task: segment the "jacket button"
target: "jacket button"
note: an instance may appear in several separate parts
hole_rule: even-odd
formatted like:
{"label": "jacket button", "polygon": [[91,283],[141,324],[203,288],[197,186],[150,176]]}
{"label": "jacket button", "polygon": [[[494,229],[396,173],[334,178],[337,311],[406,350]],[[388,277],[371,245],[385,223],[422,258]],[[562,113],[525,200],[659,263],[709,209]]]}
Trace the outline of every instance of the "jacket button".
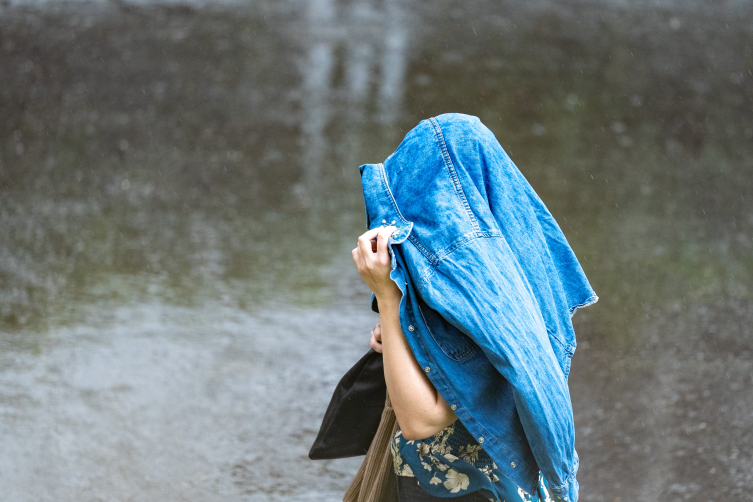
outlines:
{"label": "jacket button", "polygon": [[429,373],[431,370],[432,369],[428,366],[427,365],[424,369],[426,373]]}
{"label": "jacket button", "polygon": [[516,463],[515,462],[511,462],[510,466],[512,467],[510,468],[514,468],[516,467]]}
{"label": "jacket button", "polygon": [[479,436],[478,441],[480,444],[484,443],[485,440],[484,437],[480,437]]}
{"label": "jacket button", "polygon": [[413,325],[410,325],[408,329],[412,332],[415,329]]}
{"label": "jacket button", "polygon": [[450,406],[451,410],[455,411],[457,408],[458,407],[454,404],[453,404]]}

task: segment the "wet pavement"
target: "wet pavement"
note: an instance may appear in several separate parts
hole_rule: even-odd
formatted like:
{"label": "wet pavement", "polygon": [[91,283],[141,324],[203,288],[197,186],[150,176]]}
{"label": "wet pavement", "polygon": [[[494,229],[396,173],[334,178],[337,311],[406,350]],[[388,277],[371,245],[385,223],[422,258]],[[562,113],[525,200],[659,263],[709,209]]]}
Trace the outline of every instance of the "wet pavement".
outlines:
{"label": "wet pavement", "polygon": [[340,500],[361,459],[311,461],[306,457],[336,381],[366,350],[376,315],[368,310],[369,292],[352,265],[349,250],[366,225],[357,165],[383,160],[418,120],[450,110],[474,114],[489,126],[558,220],[601,300],[573,317],[579,344],[571,371],[582,501],[753,500],[748,488],[753,482],[753,128],[753,8],[748,2],[532,3],[314,0],[240,3],[0,3],[0,443],[0,493],[5,501]]}

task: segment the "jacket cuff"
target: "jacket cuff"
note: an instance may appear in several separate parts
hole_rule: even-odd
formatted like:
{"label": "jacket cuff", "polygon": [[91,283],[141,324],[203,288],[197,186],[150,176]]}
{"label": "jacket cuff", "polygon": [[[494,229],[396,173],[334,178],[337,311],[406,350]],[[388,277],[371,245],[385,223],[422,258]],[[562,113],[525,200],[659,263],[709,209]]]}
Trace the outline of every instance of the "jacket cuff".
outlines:
{"label": "jacket cuff", "polygon": [[563,487],[559,487],[557,491],[552,487],[550,485],[550,494],[555,502],[577,502],[578,499],[579,485],[576,479],[574,477],[568,484]]}
{"label": "jacket cuff", "polygon": [[574,456],[575,464],[573,469],[564,484],[559,486],[549,485],[549,490],[555,502],[577,502],[579,494],[579,485],[576,478],[576,474],[579,466],[579,459],[576,452],[574,452]]}

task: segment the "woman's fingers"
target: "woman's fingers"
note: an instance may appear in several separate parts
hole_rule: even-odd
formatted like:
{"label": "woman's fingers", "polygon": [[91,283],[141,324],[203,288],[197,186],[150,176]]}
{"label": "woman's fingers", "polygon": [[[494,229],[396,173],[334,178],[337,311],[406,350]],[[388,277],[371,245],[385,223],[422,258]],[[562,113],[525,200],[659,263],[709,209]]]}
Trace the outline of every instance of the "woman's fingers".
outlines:
{"label": "woman's fingers", "polygon": [[370,252],[371,244],[371,239],[377,235],[380,229],[381,228],[374,228],[359,236],[357,243],[357,247],[352,250],[352,254],[354,262],[358,269],[361,270],[366,264],[367,255],[374,254]]}
{"label": "woman's fingers", "polygon": [[[369,266],[373,264],[374,259],[383,264],[389,264],[389,255],[387,248],[390,235],[397,229],[393,226],[377,227],[366,232],[358,238],[358,247],[352,251],[356,265]],[[372,239],[377,238],[376,245],[376,252],[375,252]]]}
{"label": "woman's fingers", "polygon": [[370,340],[370,345],[372,349],[379,353],[382,353],[382,345],[381,341],[377,340],[375,335],[373,333]]}
{"label": "woman's fingers", "polygon": [[383,227],[378,227],[373,229],[369,230],[363,234],[358,238],[358,247],[364,257],[373,253],[370,241],[378,235],[382,228]]}
{"label": "woman's fingers", "polygon": [[381,343],[376,343],[372,337],[370,345],[372,349],[379,353],[383,353],[383,351]]}
{"label": "woman's fingers", "polygon": [[382,228],[378,234],[377,243],[377,260],[382,264],[389,263],[389,254],[387,249],[388,247],[389,238],[396,229],[396,227],[392,226],[388,226]]}
{"label": "woman's fingers", "polygon": [[381,327],[381,323],[377,323],[377,324],[371,333],[370,345],[372,349],[379,353],[382,353]]}

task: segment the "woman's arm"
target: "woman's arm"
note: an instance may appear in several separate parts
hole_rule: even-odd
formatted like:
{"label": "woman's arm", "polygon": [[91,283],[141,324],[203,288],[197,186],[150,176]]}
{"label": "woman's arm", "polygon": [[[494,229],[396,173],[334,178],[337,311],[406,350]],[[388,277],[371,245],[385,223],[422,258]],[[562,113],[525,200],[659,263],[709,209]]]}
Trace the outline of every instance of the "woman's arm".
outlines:
{"label": "woman's arm", "polygon": [[[381,336],[381,347],[384,358],[384,370],[387,387],[396,416],[404,437],[409,440],[426,438],[440,431],[456,419],[455,414],[436,390],[416,360],[406,341],[399,322],[399,306],[402,294],[398,287],[390,277],[390,259],[387,247],[388,239],[396,227],[385,227],[370,230],[359,237],[358,247],[352,251],[354,261],[362,277],[377,297],[380,314],[380,322],[378,326]],[[376,251],[372,245],[372,238],[377,238]]]}
{"label": "woman's arm", "polygon": [[378,300],[379,304],[385,378],[393,407],[404,437],[409,440],[426,438],[440,431],[456,419],[455,414],[437,391],[415,359],[402,331],[399,321],[399,309],[400,296],[390,301]]}

